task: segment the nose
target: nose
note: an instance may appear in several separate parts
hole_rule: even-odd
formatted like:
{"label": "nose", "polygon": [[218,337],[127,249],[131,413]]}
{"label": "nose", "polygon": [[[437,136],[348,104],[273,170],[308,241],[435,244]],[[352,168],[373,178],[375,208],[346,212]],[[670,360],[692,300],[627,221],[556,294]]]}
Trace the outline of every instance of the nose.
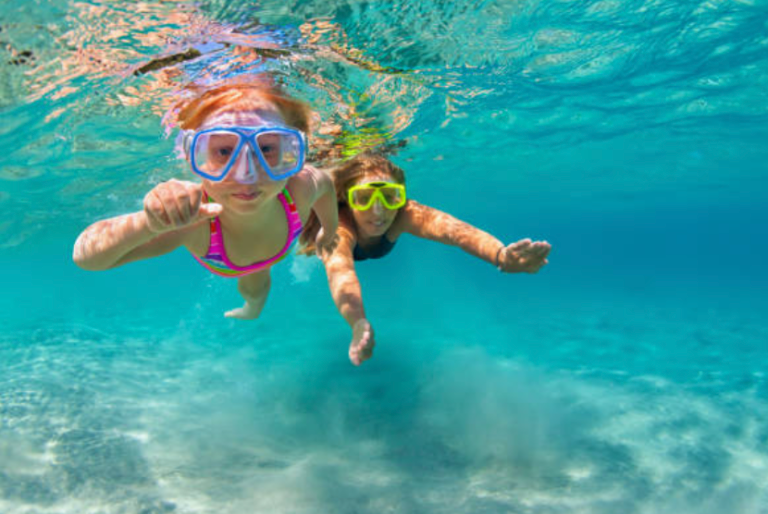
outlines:
{"label": "nose", "polygon": [[373,203],[372,210],[373,214],[379,216],[384,213],[384,208],[379,198],[375,198]]}
{"label": "nose", "polygon": [[230,171],[229,176],[233,178],[236,182],[243,184],[252,184],[262,180],[266,175],[259,162],[249,145],[245,145],[237,157],[232,169]]}

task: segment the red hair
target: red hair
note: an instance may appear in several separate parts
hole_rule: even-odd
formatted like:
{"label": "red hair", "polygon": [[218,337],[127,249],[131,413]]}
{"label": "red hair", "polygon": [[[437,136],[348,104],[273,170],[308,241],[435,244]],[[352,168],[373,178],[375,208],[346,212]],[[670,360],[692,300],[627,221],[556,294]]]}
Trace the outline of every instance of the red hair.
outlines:
{"label": "red hair", "polygon": [[195,129],[201,126],[208,117],[218,113],[233,110],[242,111],[269,108],[275,108],[284,120],[286,124],[307,134],[310,132],[310,109],[306,104],[286,96],[273,87],[262,84],[237,83],[217,87],[206,91],[196,97],[181,104],[177,117],[179,127],[184,130]]}

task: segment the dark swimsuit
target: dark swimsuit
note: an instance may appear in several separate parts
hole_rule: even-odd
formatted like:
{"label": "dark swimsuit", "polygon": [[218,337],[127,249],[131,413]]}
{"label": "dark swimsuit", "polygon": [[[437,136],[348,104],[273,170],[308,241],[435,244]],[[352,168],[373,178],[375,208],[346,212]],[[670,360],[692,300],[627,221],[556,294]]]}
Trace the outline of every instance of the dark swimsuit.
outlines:
{"label": "dark swimsuit", "polygon": [[386,256],[394,247],[396,243],[389,240],[386,235],[382,235],[378,244],[371,248],[363,250],[357,243],[353,251],[353,257],[354,261],[360,261],[370,259],[377,259]]}

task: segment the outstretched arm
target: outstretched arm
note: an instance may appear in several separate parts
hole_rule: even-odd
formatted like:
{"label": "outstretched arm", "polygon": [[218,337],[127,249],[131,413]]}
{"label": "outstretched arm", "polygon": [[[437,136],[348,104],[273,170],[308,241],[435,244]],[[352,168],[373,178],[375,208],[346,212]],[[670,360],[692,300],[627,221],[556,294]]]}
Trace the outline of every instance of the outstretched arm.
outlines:
{"label": "outstretched arm", "polygon": [[548,242],[542,241],[533,242],[529,239],[522,240],[507,246],[490,234],[439,210],[409,200],[402,213],[401,230],[423,238],[458,247],[464,251],[498,267],[501,271],[512,272],[535,272],[547,262],[546,258],[551,248]]}
{"label": "outstretched arm", "polygon": [[338,231],[339,235],[339,243],[333,252],[324,255],[323,261],[325,266],[331,294],[339,312],[352,328],[357,321],[366,317],[363,305],[360,283],[356,274],[353,256],[353,250],[356,243],[354,235],[345,227],[341,227]]}
{"label": "outstretched arm", "polygon": [[374,337],[373,330],[365,315],[360,284],[355,269],[353,255],[353,250],[356,243],[356,238],[348,228],[343,225],[338,229],[339,239],[338,244],[333,251],[322,255],[328,278],[331,295],[338,310],[352,329],[353,333],[352,342],[349,349],[349,357],[353,364],[358,365],[371,357],[374,345]]}
{"label": "outstretched arm", "polygon": [[201,204],[202,191],[200,185],[189,182],[172,180],[156,186],[144,199],[144,211],[133,213],[97,222],[89,226],[78,238],[73,249],[73,259],[77,265],[86,270],[103,270],[113,268],[129,262],[161,255],[169,252],[182,244],[190,229],[200,222],[221,212],[221,207],[217,204]]}
{"label": "outstretched arm", "polygon": [[100,221],[93,224],[83,231],[76,241],[73,252],[73,260],[81,268],[92,271],[111,269],[131,260],[126,257],[142,248],[145,258],[164,254],[176,248],[180,242],[171,240],[179,238],[158,236],[149,229],[144,211],[134,213]]}

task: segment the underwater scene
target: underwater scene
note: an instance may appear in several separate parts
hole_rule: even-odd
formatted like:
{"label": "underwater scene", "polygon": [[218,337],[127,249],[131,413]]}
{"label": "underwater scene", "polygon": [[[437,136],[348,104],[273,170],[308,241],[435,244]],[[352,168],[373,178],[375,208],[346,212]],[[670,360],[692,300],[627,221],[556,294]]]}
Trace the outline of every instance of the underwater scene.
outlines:
{"label": "underwater scene", "polygon": [[[0,275],[0,514],[406,513],[411,514],[768,514],[768,3],[762,0],[233,0],[0,1]],[[96,221],[141,211],[150,190],[172,179],[200,183],[185,155],[180,107],[191,91],[244,80],[266,83],[309,106],[305,162],[327,171],[366,152],[379,152],[407,174],[407,198],[475,226],[503,243],[487,255],[405,232],[386,256],[354,263],[367,318],[375,331],[375,350],[365,362],[350,362],[350,326],[338,307],[323,261],[293,248],[271,269],[271,288],[262,312],[254,321],[224,316],[244,303],[236,281],[209,272],[184,248],[103,271],[88,271],[72,261],[79,235]],[[534,272],[499,273],[506,246],[527,238],[552,245]],[[276,171],[255,146],[243,146],[257,169]]]}

